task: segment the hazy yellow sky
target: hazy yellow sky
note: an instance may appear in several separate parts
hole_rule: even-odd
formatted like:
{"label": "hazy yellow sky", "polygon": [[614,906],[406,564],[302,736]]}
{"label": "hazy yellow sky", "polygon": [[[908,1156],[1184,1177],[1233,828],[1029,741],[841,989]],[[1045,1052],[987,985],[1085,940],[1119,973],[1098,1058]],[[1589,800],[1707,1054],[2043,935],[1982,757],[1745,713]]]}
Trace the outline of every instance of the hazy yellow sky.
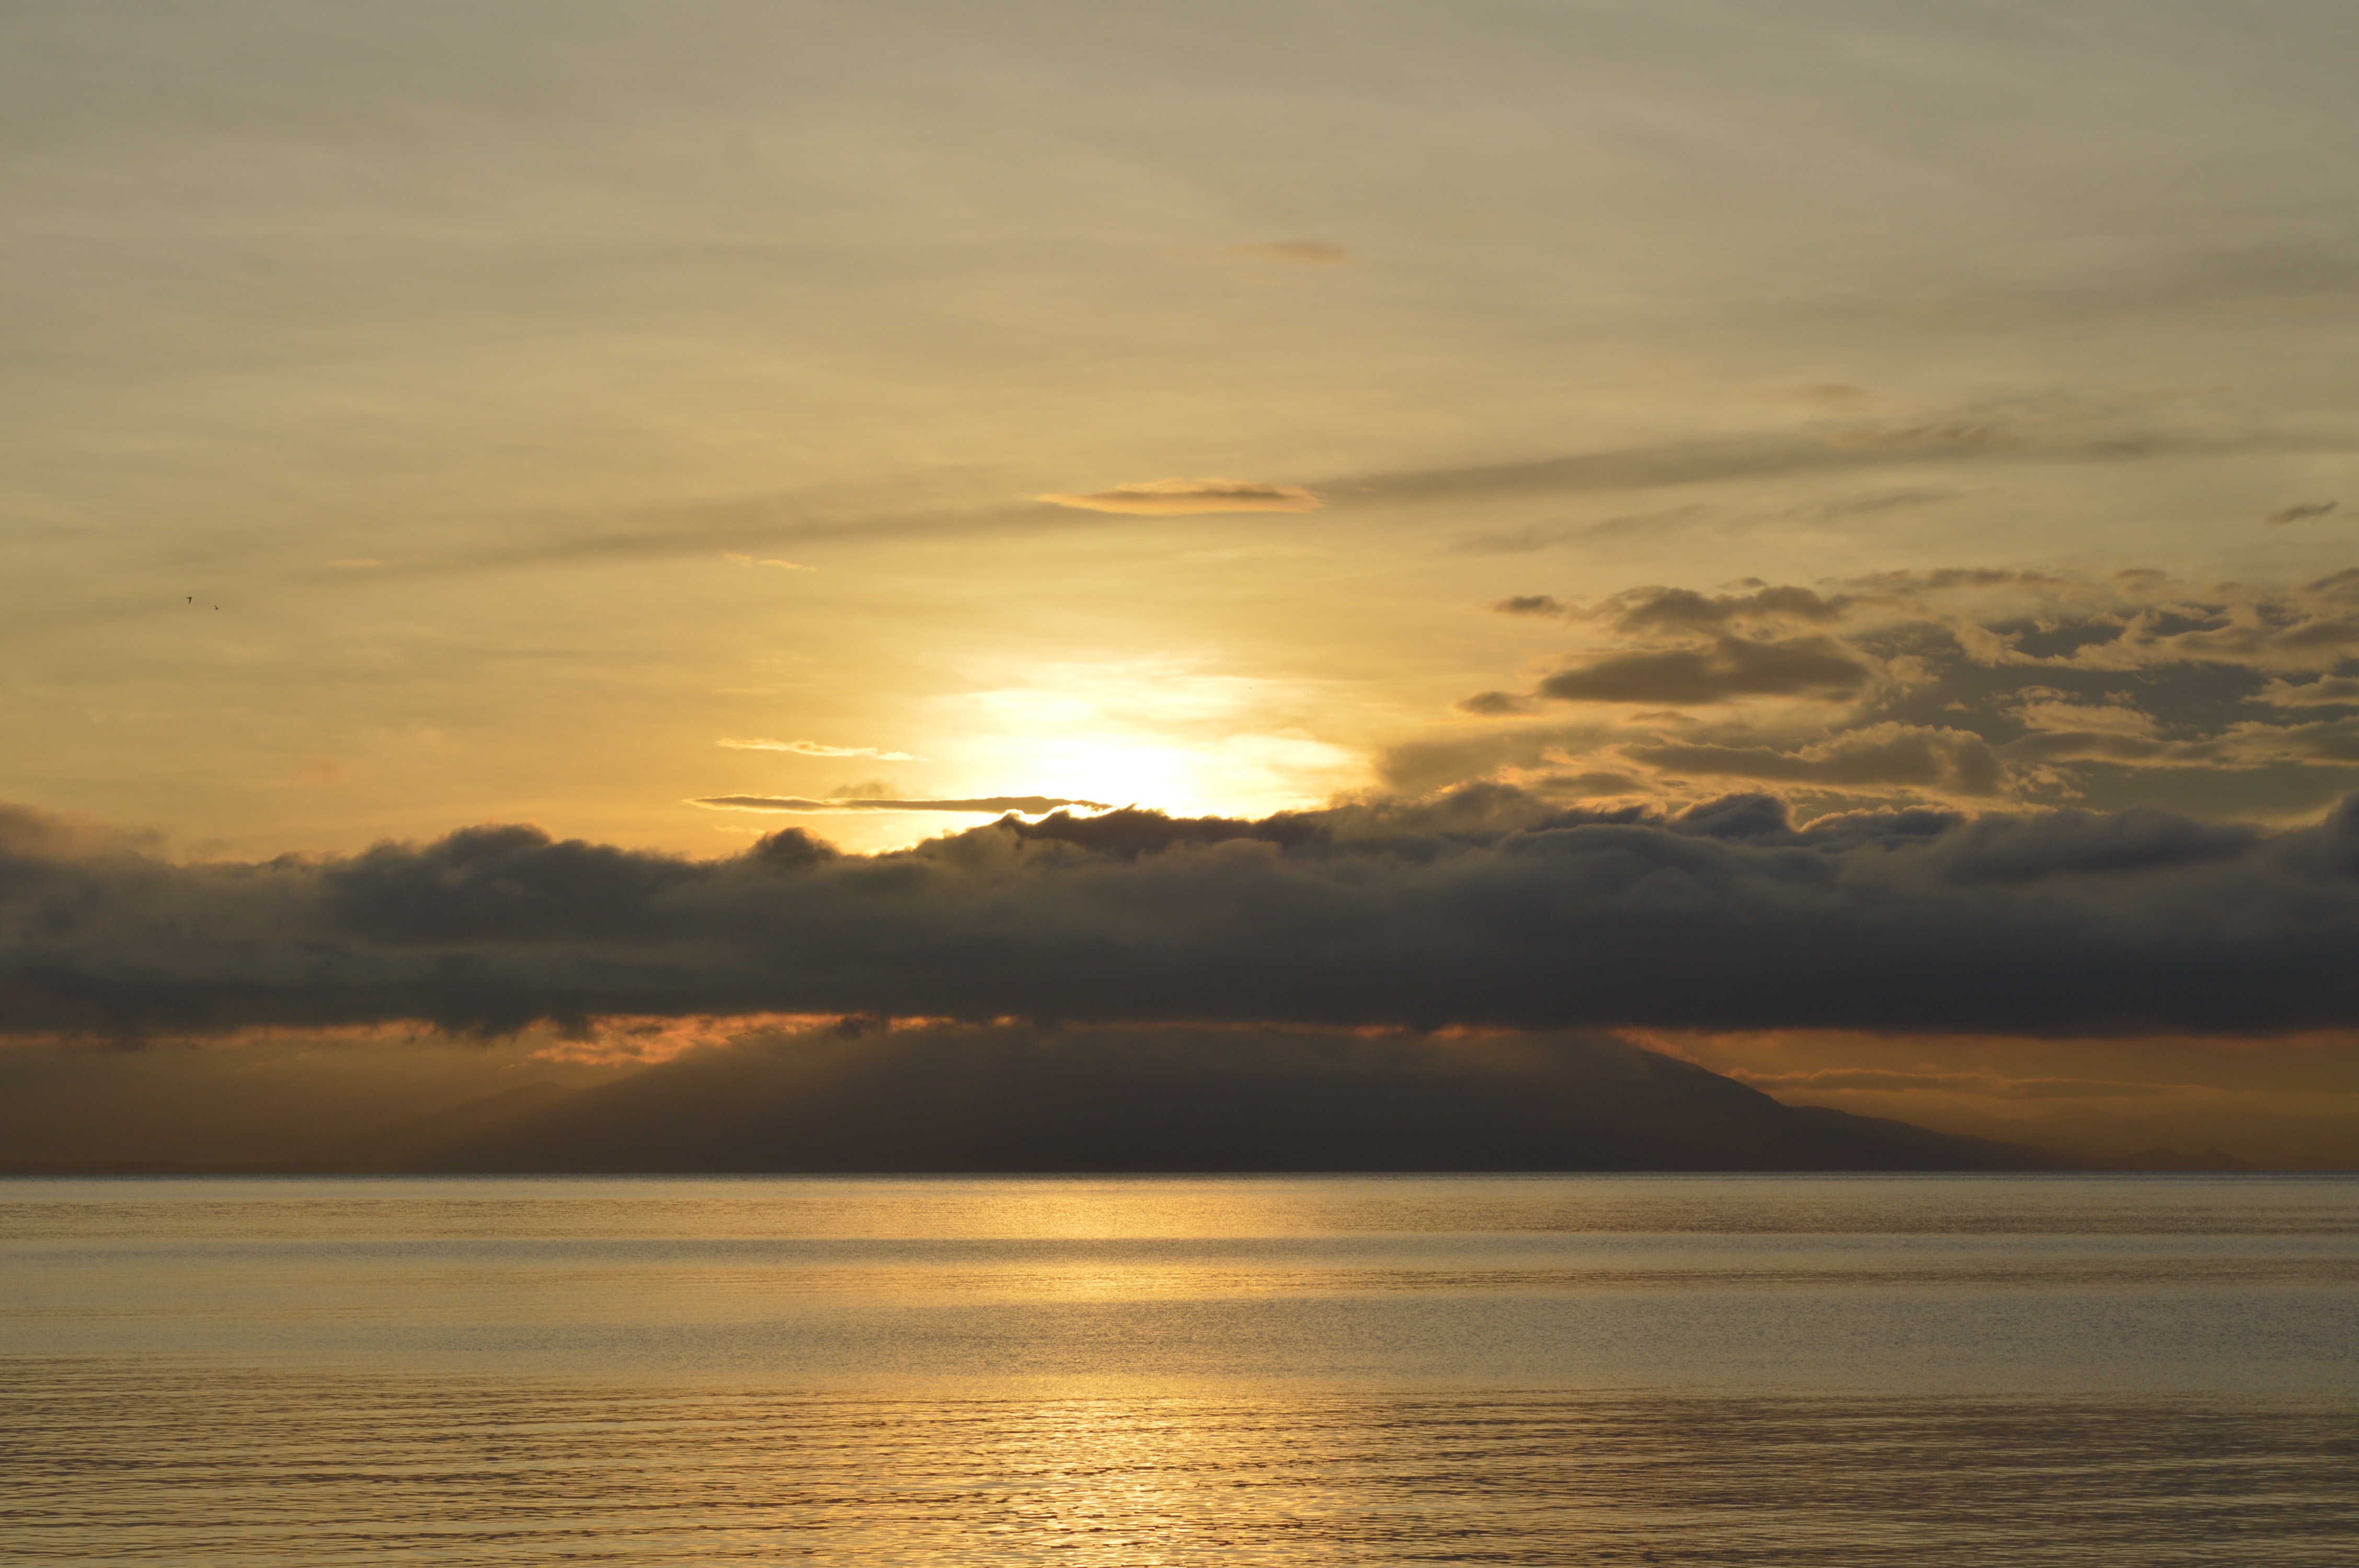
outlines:
{"label": "hazy yellow sky", "polygon": [[[598,1018],[797,1015],[1093,1018],[1110,1026],[1620,1030],[1794,1098],[2118,1151],[2139,1140],[2330,1162],[2359,1146],[2359,997],[2347,979],[2359,736],[2359,10],[2321,4],[1378,3],[1223,5],[80,0],[0,9],[0,991],[8,1038],[239,1034],[472,1030],[508,1038],[518,1071],[601,1053]],[[891,860],[830,860],[788,826],[866,855],[1066,802],[1239,819],[1335,806],[1319,823],[1010,827]]]}
{"label": "hazy yellow sky", "polygon": [[[1644,585],[1808,584],[1948,566],[2288,589],[2353,564],[2359,234],[2359,18],[2333,5],[1013,5],[85,4],[0,16],[5,460],[0,467],[0,797],[152,827],[185,854],[342,850],[487,818],[711,855],[782,819],[688,805],[700,796],[1065,797],[1249,814],[1386,784],[1388,749],[1513,731],[1531,719],[1452,710],[1471,692],[1519,689],[1602,640],[1593,624],[1487,611],[1515,595],[1582,605]],[[869,813],[803,819],[851,848],[904,842],[980,816]],[[1701,720],[1838,729],[1859,713],[1721,705]],[[2255,809],[2312,813],[2347,784],[2337,767]]]}

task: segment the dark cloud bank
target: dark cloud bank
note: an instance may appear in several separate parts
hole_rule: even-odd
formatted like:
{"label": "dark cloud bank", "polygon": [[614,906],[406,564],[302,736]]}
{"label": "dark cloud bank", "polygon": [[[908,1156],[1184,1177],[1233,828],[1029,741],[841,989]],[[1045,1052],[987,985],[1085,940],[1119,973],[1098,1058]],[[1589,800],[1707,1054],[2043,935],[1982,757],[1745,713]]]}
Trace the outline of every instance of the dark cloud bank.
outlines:
{"label": "dark cloud bank", "polygon": [[676,1169],[1964,1168],[2069,1161],[1777,1102],[1723,1078],[1601,1037],[1614,1027],[2259,1035],[2359,1022],[2359,795],[2298,830],[2207,824],[2154,810],[1964,816],[1929,809],[1853,813],[1799,826],[1772,796],[1729,796],[1672,816],[1560,809],[1487,785],[1424,806],[1359,806],[1248,821],[1127,812],[995,823],[886,856],[848,857],[792,828],[727,859],[701,862],[491,826],[347,857],[186,866],[22,809],[0,816],[0,1027],[25,1045],[119,1059],[158,1054],[82,1048],[404,1022],[474,1036],[626,1017],[842,1014],[879,1021],[856,1036],[799,1032],[773,1047],[703,1052],[500,1120],[497,1135],[412,1134],[328,1161],[390,1168]]}
{"label": "dark cloud bank", "polygon": [[1930,809],[1847,813],[1798,827],[1774,796],[1727,796],[1674,815],[1549,809],[1512,790],[1485,785],[1426,806],[1349,807],[1251,821],[1125,812],[996,823],[886,856],[849,857],[793,828],[724,860],[703,861],[550,838],[532,827],[476,827],[426,845],[386,844],[353,857],[181,866],[125,848],[74,847],[22,811],[0,848],[0,1011],[9,1033],[108,1036],[407,1021],[486,1033],[606,1015],[786,1012],[1077,1022],[1560,1028],[1851,1028],[1895,1032],[2265,1033],[2359,1023],[2359,795],[2309,827],[2280,831],[2200,822],[2156,810],[1962,815]]}

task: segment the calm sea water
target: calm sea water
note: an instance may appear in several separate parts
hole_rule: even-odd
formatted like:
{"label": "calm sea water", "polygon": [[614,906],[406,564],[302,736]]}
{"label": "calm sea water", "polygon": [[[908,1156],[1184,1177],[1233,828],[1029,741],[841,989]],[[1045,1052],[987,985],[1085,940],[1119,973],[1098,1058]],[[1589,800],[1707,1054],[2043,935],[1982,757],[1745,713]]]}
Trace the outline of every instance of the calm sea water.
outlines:
{"label": "calm sea water", "polygon": [[1577,1178],[21,1180],[0,1183],[0,1561],[225,1563],[670,1562],[1071,1563],[2359,1563],[2359,1181],[2342,1178],[1582,1176]]}

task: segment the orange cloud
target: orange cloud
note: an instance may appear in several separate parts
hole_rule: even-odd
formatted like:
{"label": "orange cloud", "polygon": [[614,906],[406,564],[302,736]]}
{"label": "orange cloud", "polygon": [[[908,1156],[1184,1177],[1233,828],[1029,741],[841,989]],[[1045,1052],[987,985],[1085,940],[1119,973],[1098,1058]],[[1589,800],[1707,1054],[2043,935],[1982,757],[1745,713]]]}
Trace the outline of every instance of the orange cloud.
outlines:
{"label": "orange cloud", "polygon": [[1035,498],[1060,506],[1103,512],[1154,515],[1170,515],[1238,512],[1308,513],[1324,506],[1323,496],[1307,487],[1206,477],[1190,480],[1175,478],[1123,485],[1093,493],[1049,493]]}

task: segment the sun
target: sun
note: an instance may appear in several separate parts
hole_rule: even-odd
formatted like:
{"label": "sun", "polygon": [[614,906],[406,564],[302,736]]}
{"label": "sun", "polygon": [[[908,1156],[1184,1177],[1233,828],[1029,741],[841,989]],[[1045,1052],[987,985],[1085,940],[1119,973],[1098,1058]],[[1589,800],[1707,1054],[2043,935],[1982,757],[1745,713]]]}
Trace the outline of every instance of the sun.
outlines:
{"label": "sun", "polygon": [[1188,815],[1256,815],[1313,805],[1361,781],[1365,766],[1357,754],[1318,738],[1302,722],[1308,686],[1222,674],[1168,659],[1034,665],[1009,671],[991,686],[961,700],[973,726],[957,749],[960,762],[978,778],[1024,779],[1027,791]]}

